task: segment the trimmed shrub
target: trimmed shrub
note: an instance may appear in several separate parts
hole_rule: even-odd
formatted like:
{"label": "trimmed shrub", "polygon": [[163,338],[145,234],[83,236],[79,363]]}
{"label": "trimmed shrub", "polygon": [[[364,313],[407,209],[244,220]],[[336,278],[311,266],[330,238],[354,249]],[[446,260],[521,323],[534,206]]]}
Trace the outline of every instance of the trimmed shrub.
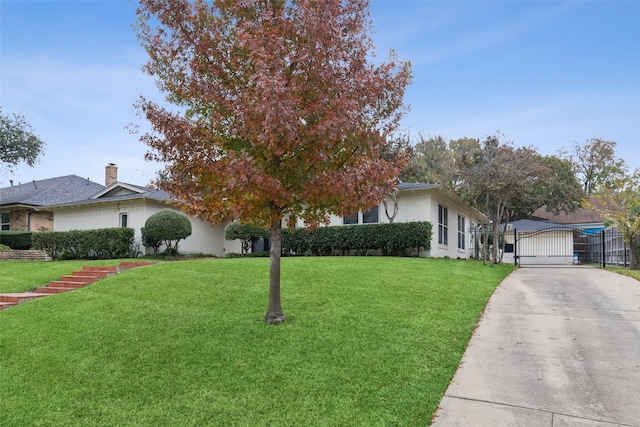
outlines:
{"label": "trimmed shrub", "polygon": [[418,254],[421,249],[429,250],[431,246],[432,226],[430,222],[409,222],[389,224],[385,223],[326,227],[320,227],[311,231],[305,229],[283,230],[282,255],[302,255],[309,253],[316,255],[345,255],[354,254],[365,255],[374,252],[384,255],[401,255]]}
{"label": "trimmed shrub", "polygon": [[128,257],[132,252],[134,241],[134,230],[130,228],[105,228],[107,229],[73,230],[62,232],[49,232],[33,233],[32,239],[34,248],[45,251],[50,256],[55,259],[111,259]]}
{"label": "trimmed shrub", "polygon": [[233,221],[225,227],[225,239],[230,240],[241,240],[241,250],[243,255],[247,254],[251,248],[254,242],[258,241],[261,238],[268,238],[270,234],[269,230],[264,229],[236,221]]}
{"label": "trimmed shrub", "polygon": [[190,219],[185,215],[172,209],[164,209],[152,215],[146,220],[144,228],[145,237],[152,242],[162,242],[166,249],[166,253],[173,255],[177,255],[179,242],[192,234],[192,229]]}
{"label": "trimmed shrub", "polygon": [[0,231],[0,243],[7,246],[12,249],[23,250],[32,248],[32,232],[28,231]]}

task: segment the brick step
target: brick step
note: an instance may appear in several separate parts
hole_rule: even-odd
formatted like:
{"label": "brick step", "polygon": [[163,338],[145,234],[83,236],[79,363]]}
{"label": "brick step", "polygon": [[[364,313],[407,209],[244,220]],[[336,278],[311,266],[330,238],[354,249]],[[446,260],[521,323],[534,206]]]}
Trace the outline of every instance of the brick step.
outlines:
{"label": "brick step", "polygon": [[83,266],[82,271],[75,271],[70,275],[63,276],[57,281],[52,281],[46,286],[39,287],[33,292],[0,294],[0,310],[2,310],[30,300],[50,295],[69,291],[80,288],[97,281],[108,276],[116,274],[121,271],[125,271],[129,269],[153,264],[153,262],[144,262],[123,262],[118,266]]}
{"label": "brick step", "polygon": [[16,303],[4,302],[0,302],[0,311],[4,309],[12,307],[18,304]]}
{"label": "brick step", "polygon": [[69,287],[68,287],[46,286],[42,287],[38,287],[35,291],[39,293],[50,294],[56,294],[71,291],[77,288]]}
{"label": "brick step", "polygon": [[146,266],[155,264],[153,262],[145,261],[140,261],[138,262],[121,262],[119,266],[121,267],[128,268]]}
{"label": "brick step", "polygon": [[92,283],[100,279],[102,277],[94,276],[75,275],[71,274],[73,275],[62,276],[58,281],[69,282],[91,283]]}
{"label": "brick step", "polygon": [[53,281],[49,283],[46,287],[62,287],[74,289],[80,288],[96,281],[88,282],[77,282],[60,280],[58,281]]}
{"label": "brick step", "polygon": [[119,267],[115,266],[83,266],[81,271],[95,271],[111,273],[117,273]]}
{"label": "brick step", "polygon": [[20,293],[14,293],[0,294],[0,302],[5,302],[10,303],[19,304],[35,299],[46,296],[48,295],[46,293],[34,292],[24,292]]}

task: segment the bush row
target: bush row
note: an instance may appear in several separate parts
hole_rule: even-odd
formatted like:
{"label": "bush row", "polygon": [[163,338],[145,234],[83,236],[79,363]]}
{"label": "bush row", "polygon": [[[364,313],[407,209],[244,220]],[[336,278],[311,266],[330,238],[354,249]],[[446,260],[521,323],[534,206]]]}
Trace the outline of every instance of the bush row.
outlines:
{"label": "bush row", "polygon": [[282,255],[303,255],[307,254],[320,255],[338,255],[378,253],[382,255],[401,255],[418,254],[420,249],[429,250],[432,236],[432,225],[428,222],[388,223],[341,226],[321,227],[311,231],[301,228],[291,231],[283,229],[282,244]]}
{"label": "bush row", "polygon": [[32,244],[35,249],[43,250],[54,259],[109,259],[129,257],[132,253],[134,242],[134,230],[130,228],[103,228],[105,229],[73,230],[61,232],[49,232],[33,233],[32,238]]}
{"label": "bush row", "polygon": [[23,250],[30,249],[32,245],[32,232],[28,231],[0,231],[0,243],[7,246],[12,249]]}

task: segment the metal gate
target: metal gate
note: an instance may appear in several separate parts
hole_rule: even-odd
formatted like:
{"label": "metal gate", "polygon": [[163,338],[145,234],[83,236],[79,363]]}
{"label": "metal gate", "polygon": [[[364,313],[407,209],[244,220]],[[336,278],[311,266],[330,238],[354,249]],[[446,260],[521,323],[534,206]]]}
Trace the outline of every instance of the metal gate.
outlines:
{"label": "metal gate", "polygon": [[513,229],[514,264],[521,266],[570,266],[580,263],[580,246],[575,243],[580,242],[581,231],[571,226],[543,223],[524,230]]}

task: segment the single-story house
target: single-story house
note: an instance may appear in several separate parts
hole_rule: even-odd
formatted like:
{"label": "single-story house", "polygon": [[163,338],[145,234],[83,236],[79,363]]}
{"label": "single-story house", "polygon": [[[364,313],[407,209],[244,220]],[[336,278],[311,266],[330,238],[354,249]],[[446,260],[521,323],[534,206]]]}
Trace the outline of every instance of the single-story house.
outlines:
{"label": "single-story house", "polygon": [[[7,224],[10,229],[40,231],[66,231],[74,229],[85,229],[119,227],[129,227],[135,229],[135,240],[140,252],[147,253],[151,250],[141,246],[141,229],[149,216],[165,208],[177,209],[169,204],[169,195],[163,191],[117,181],[117,166],[109,163],[105,169],[105,186],[72,175],[33,183],[40,191],[36,200],[28,199],[29,194],[24,184],[18,185],[19,191],[10,187],[0,189],[0,212],[9,212],[7,218],[17,218],[17,214],[11,214],[30,200],[32,223],[27,226],[15,220]],[[433,232],[431,250],[422,252],[421,256],[432,257],[470,258],[475,254],[474,227],[485,220],[484,215],[468,206],[457,196],[442,185],[428,184],[400,183],[394,200],[387,201],[388,210],[398,207],[393,222],[426,221],[432,222]],[[223,234],[226,223],[214,225],[190,217],[193,234],[179,244],[181,252],[203,253],[219,256],[240,251],[240,241],[226,241]],[[384,203],[349,217],[330,217],[330,225],[361,224],[392,221],[385,212]],[[47,226],[32,227],[35,216],[46,216]],[[23,197],[6,197],[19,192]],[[4,204],[5,199],[12,203]]]}

